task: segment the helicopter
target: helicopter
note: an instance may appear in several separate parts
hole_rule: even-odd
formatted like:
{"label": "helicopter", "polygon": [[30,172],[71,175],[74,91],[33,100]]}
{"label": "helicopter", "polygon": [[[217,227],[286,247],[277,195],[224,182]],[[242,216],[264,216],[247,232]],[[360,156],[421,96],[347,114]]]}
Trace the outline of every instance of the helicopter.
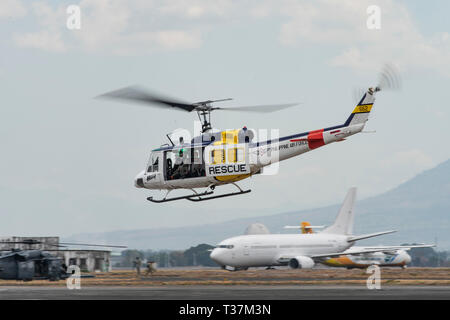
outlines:
{"label": "helicopter", "polygon": [[[344,123],[333,126],[262,141],[252,141],[255,135],[253,131],[246,128],[213,132],[211,122],[211,114],[214,111],[273,112],[291,107],[296,104],[289,104],[233,107],[216,107],[215,103],[232,100],[231,98],[190,103],[156,94],[138,87],[127,87],[103,94],[97,97],[131,101],[147,105],[197,113],[202,125],[201,134],[186,142],[182,138],[176,143],[167,135],[170,142],[152,150],[146,168],[137,175],[134,180],[135,187],[153,190],[167,190],[163,199],[146,198],[151,202],[160,203],[184,199],[196,202],[244,194],[252,191],[242,189],[237,182],[262,172],[263,168],[280,161],[288,159],[316,149],[331,143],[343,141],[347,138],[362,131],[367,121],[375,100],[375,95],[383,89],[399,89],[398,73],[392,65],[385,65],[380,74],[378,86],[368,88]],[[213,196],[216,187],[228,184],[234,185],[238,191]],[[178,189],[192,190],[191,194],[168,198],[169,192]],[[206,188],[202,191],[197,193],[196,188]]]}
{"label": "helicopter", "polygon": [[[0,244],[25,244],[29,246],[29,249],[25,250],[13,248],[9,250],[0,250],[1,251],[8,251],[0,255],[0,279],[5,280],[20,280],[24,281],[41,280],[57,281],[68,278],[71,274],[67,272],[67,268],[64,263],[62,258],[53,255],[47,251],[62,251],[57,249],[53,250],[42,250],[32,249],[33,245],[43,244],[43,242],[35,239],[25,239],[22,241],[0,241]],[[51,246],[56,248],[65,247],[68,245],[95,246],[121,248],[126,248],[126,246],[99,245],[95,244],[62,243],[54,244],[45,243],[46,246]]]}

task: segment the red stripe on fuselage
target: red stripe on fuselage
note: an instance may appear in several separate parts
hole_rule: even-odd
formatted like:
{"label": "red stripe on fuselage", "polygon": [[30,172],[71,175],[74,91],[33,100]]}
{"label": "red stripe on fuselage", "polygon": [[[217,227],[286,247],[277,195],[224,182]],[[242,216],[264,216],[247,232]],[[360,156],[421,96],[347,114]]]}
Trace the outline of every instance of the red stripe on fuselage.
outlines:
{"label": "red stripe on fuselage", "polygon": [[323,133],[324,129],[322,129],[318,130],[310,131],[308,134],[308,145],[310,149],[314,149],[320,147],[324,145]]}
{"label": "red stripe on fuselage", "polygon": [[307,138],[301,138],[299,139],[291,139],[290,142],[306,141],[307,141]]}

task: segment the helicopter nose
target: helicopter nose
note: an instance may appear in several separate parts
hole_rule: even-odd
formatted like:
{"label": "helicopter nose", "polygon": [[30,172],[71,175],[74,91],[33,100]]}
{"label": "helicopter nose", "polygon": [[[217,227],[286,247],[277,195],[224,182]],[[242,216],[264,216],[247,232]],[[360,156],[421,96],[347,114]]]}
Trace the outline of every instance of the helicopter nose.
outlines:
{"label": "helicopter nose", "polygon": [[144,171],[142,171],[135,177],[134,182],[134,184],[136,188],[144,188],[143,178],[144,174]]}

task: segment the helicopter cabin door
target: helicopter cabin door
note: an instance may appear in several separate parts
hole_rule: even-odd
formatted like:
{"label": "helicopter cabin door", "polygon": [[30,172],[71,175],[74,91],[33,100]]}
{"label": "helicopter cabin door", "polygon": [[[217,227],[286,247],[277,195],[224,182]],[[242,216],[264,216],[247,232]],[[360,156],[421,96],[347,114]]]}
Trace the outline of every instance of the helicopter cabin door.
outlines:
{"label": "helicopter cabin door", "polygon": [[206,161],[205,167],[207,176],[213,176],[217,179],[225,181],[229,179],[232,180],[242,175],[246,175],[250,174],[250,167],[248,161],[248,155],[247,146],[244,144],[220,144],[206,147],[205,150],[207,157],[205,157]]}
{"label": "helicopter cabin door", "polygon": [[18,271],[18,279],[25,280],[32,280],[32,279],[34,275],[35,268],[34,267],[34,261],[30,260],[28,261],[20,261],[17,263]]}
{"label": "helicopter cabin door", "polygon": [[163,161],[162,156],[163,158],[163,153],[158,151],[153,151],[150,156],[150,158],[147,167],[144,179],[144,184],[146,183],[150,183],[161,182],[162,178],[161,179],[162,173]]}

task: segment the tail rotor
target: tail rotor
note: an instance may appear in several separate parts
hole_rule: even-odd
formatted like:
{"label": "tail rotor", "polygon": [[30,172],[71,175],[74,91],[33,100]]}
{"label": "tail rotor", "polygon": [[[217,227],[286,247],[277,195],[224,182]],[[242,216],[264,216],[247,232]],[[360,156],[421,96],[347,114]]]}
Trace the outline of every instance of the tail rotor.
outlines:
{"label": "tail rotor", "polygon": [[385,90],[400,90],[402,85],[401,80],[400,74],[397,68],[392,64],[385,64],[382,69],[379,75],[378,84],[376,88],[376,91]]}

